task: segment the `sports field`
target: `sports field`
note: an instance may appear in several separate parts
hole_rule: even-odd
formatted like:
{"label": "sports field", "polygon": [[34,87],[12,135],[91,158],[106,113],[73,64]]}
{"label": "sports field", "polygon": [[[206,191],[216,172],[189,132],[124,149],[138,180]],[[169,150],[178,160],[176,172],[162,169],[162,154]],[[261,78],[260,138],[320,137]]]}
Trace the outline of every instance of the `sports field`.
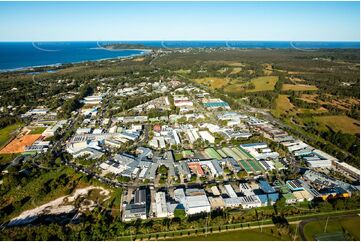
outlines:
{"label": "sports field", "polygon": [[39,134],[34,134],[32,135],[25,135],[20,138],[15,138],[0,151],[0,154],[23,153],[25,149],[25,146],[28,146],[33,144],[41,135]]}
{"label": "sports field", "polygon": [[266,91],[270,91],[274,90],[275,84],[276,84],[278,80],[278,76],[263,76],[261,77],[255,78],[251,80],[251,81],[255,87],[256,88],[247,90],[247,92],[253,92]]}
{"label": "sports field", "polygon": [[282,86],[282,90],[285,91],[315,91],[319,89],[316,86],[312,85],[299,84],[295,85],[291,84],[283,84]]}
{"label": "sports field", "polygon": [[9,125],[4,128],[0,129],[0,148],[7,143],[10,138],[11,138],[13,133],[20,127],[21,127],[21,125],[20,123],[16,123],[16,124]]}
{"label": "sports field", "polygon": [[360,240],[360,217],[356,215],[356,216],[344,218],[338,218],[334,219],[331,216],[327,224],[326,231],[325,233],[325,227],[327,219],[326,218],[321,220],[307,223],[304,228],[304,233],[307,240],[315,240],[316,238],[326,240],[338,240],[343,238],[341,237],[346,235],[344,234],[346,233],[350,234],[354,240]]}

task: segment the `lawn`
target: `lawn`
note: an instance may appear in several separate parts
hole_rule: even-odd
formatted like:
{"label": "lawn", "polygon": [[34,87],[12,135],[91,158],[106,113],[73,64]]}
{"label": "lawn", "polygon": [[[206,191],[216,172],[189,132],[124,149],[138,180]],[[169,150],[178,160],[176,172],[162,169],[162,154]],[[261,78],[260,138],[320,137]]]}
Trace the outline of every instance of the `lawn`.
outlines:
{"label": "lawn", "polygon": [[247,92],[253,92],[266,91],[270,91],[274,90],[275,84],[276,84],[278,80],[278,76],[261,76],[263,77],[258,77],[251,80],[251,81],[255,87],[256,88],[247,90]]}
{"label": "lawn", "polygon": [[32,128],[29,134],[42,134],[46,129],[46,127],[35,127],[37,128]]}
{"label": "lawn", "polygon": [[[355,240],[359,240],[360,238],[360,217],[358,216],[353,216],[355,217],[341,218],[337,219],[330,218],[327,225],[326,233],[332,233],[341,232],[344,230],[343,229],[349,233],[353,236]],[[322,233],[323,235],[326,223],[326,217],[325,219],[308,223],[305,225],[304,230],[305,236],[307,240],[315,240],[314,236]]]}
{"label": "lawn", "polygon": [[17,123],[8,126],[2,129],[0,129],[0,148],[8,142],[8,141],[11,137],[13,132],[20,127],[23,124]]}
{"label": "lawn", "polygon": [[[210,234],[206,236],[206,235],[193,236],[177,238],[173,239],[174,240],[197,241],[253,241],[266,241],[287,240],[291,240],[288,238],[284,238],[277,236],[276,235],[276,231],[273,236],[270,229],[272,228],[263,228],[263,232],[259,232],[261,231],[259,229],[245,230],[230,231]],[[274,232],[277,229],[273,228]]]}
{"label": "lawn", "polygon": [[288,84],[283,84],[282,86],[282,90],[285,91],[315,91],[319,89],[316,86],[312,85],[296,84],[298,85]]}
{"label": "lawn", "polygon": [[193,80],[197,83],[206,85],[214,89],[223,87],[229,83],[229,80],[225,78],[209,77],[204,78],[195,79]]}
{"label": "lawn", "polygon": [[288,97],[288,95],[283,95],[281,94],[277,96],[275,108],[273,111],[273,114],[277,117],[281,116],[282,114],[286,114],[291,110],[295,107],[294,106],[290,101]]}
{"label": "lawn", "polygon": [[324,126],[328,126],[335,131],[341,131],[345,133],[356,134],[360,133],[360,129],[359,125],[360,125],[359,121],[355,119],[353,119],[345,115],[339,115],[341,116],[333,115],[331,116],[324,116],[314,117],[315,121]]}

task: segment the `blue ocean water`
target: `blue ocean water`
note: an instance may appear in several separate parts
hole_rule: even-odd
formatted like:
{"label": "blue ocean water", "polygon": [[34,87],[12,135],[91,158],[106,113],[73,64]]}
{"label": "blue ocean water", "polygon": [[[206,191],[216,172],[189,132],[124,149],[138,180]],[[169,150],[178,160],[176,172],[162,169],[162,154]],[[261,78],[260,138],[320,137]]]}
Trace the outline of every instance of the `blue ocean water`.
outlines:
{"label": "blue ocean water", "polygon": [[141,44],[145,46],[163,48],[189,48],[187,47],[200,48],[224,47],[233,48],[292,48],[300,50],[327,48],[360,48],[360,42],[309,42],[269,41],[104,41],[100,42],[92,41],[87,42],[0,42],[0,71],[26,68],[35,66],[54,65],[77,62],[101,60],[101,59],[122,58],[146,53],[141,50],[107,50],[101,47],[106,45],[119,43],[126,44]]}

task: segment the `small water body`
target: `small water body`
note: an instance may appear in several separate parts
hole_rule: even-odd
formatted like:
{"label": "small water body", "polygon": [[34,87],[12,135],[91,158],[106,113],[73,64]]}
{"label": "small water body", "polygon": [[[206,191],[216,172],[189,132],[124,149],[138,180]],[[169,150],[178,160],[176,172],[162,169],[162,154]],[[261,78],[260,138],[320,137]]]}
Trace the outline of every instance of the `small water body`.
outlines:
{"label": "small water body", "polygon": [[106,59],[123,58],[148,53],[143,50],[109,50],[102,47],[111,44],[140,44],[149,47],[169,49],[176,48],[218,48],[222,47],[231,48],[290,48],[302,50],[326,48],[360,48],[360,42],[309,42],[269,41],[99,41],[87,41],[85,42],[0,42],[0,71],[5,71],[28,68],[30,67],[58,65],[69,63],[73,63]]}

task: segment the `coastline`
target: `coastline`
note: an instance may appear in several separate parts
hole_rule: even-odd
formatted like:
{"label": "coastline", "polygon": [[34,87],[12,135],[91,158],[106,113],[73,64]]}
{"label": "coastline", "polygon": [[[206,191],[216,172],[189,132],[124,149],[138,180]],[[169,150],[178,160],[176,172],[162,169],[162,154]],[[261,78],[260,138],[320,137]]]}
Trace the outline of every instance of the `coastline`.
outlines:
{"label": "coastline", "polygon": [[[150,54],[152,51],[151,49],[133,49],[131,50],[142,51],[141,53],[137,54],[133,54],[126,56],[120,56],[116,57],[104,58],[93,60],[87,60],[71,62],[57,63],[41,65],[37,65],[8,69],[0,69],[0,74],[5,73],[21,71],[25,71],[27,70],[31,71],[35,68],[48,67],[60,67],[64,65],[65,64],[79,64],[89,62],[99,62],[108,60],[112,60],[129,59],[136,57],[143,56]],[[119,51],[128,50],[130,49],[119,49]],[[102,49],[100,48],[95,48],[98,49]]]}

